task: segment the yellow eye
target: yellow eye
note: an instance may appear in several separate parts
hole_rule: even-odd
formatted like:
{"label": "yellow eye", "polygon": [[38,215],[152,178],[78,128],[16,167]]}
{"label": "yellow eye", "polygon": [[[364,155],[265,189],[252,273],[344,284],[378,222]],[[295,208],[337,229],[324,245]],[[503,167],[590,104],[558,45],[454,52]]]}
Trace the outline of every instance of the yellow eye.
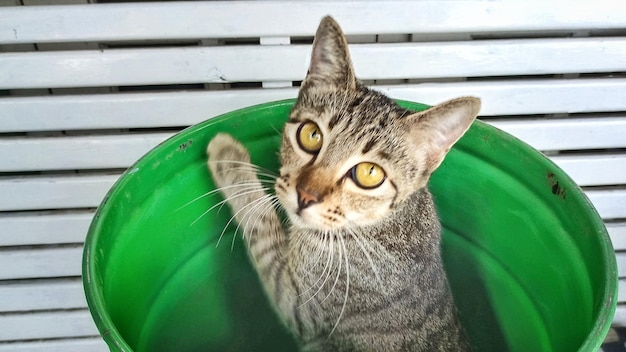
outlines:
{"label": "yellow eye", "polygon": [[299,126],[297,133],[297,140],[301,148],[305,151],[313,154],[317,153],[321,149],[323,142],[323,135],[317,124],[310,121],[306,121]]}
{"label": "yellow eye", "polygon": [[373,163],[364,162],[358,164],[352,168],[352,180],[359,186],[363,188],[368,189],[375,188],[381,185],[385,179],[385,173],[383,169],[379,166]]}

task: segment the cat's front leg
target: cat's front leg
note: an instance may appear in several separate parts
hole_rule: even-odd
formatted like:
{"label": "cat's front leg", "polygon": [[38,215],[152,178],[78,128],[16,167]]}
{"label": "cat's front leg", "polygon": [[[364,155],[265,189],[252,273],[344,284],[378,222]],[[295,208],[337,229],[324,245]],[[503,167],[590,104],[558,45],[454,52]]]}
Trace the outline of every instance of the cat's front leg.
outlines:
{"label": "cat's front leg", "polygon": [[292,274],[287,259],[287,240],[279,218],[274,207],[274,196],[268,193],[259,180],[256,173],[257,168],[250,161],[250,155],[243,145],[227,134],[218,134],[210,142],[207,149],[208,159],[208,166],[217,187],[223,194],[228,203],[239,226],[243,230],[249,253],[266,291],[288,325],[294,326],[295,288],[293,284]]}

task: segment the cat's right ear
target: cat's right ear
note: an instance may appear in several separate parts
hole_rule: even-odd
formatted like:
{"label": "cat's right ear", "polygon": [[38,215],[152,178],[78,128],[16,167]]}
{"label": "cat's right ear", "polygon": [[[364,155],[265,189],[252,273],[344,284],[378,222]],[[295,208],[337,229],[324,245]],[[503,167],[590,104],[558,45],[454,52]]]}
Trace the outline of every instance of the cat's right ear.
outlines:
{"label": "cat's right ear", "polygon": [[339,89],[354,89],[356,86],[356,80],[350,57],[347,40],[338,23],[331,16],[327,16],[322,19],[318,28],[314,39],[310,65],[307,75],[301,86],[301,92],[314,87],[322,89],[334,90]]}

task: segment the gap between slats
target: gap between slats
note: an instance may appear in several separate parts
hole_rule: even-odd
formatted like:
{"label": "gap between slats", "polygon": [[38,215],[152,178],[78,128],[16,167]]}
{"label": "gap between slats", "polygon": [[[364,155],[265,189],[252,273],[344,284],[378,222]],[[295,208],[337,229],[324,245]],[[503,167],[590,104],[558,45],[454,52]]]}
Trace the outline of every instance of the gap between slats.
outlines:
{"label": "gap between slats", "polygon": [[[0,109],[6,118],[0,121],[0,132],[8,133],[17,132],[134,128],[147,128],[188,126],[218,115],[244,107],[271,101],[297,97],[297,89],[238,89],[234,90],[120,94],[54,96],[32,97],[0,97]],[[458,96],[473,95],[482,98],[481,116],[524,115],[564,113],[590,113],[626,111],[626,78],[608,78],[604,79],[589,79],[511,80],[479,82],[432,83],[384,86],[372,86],[394,98],[420,102],[432,105]]]}
{"label": "gap between slats", "polygon": [[[306,45],[284,45],[280,46],[233,46],[103,50],[8,53],[0,54],[0,89],[60,88],[201,83],[297,81],[303,79],[308,67],[310,47]],[[624,69],[623,60],[626,55],[626,39],[616,37],[597,38],[539,39],[428,43],[354,44],[350,49],[357,77],[364,80],[469,77],[619,72]],[[380,62],[393,69],[380,70]]]}
{"label": "gap between slats", "polygon": [[[34,43],[80,41],[210,38],[273,36],[312,36],[320,18],[328,14],[335,16],[348,34],[451,33],[510,31],[540,31],[623,28],[626,17],[620,2],[609,0],[597,0],[592,3],[580,2],[573,6],[565,6],[560,2],[538,2],[531,7],[524,3],[459,1],[450,2],[428,1],[362,1],[358,2],[348,1],[327,2],[311,1],[286,2],[264,1],[245,2],[235,1],[176,3],[166,3],[59,6],[32,8],[25,7],[4,9],[4,19],[0,23],[0,43]],[[184,21],[171,21],[172,18],[184,18]],[[273,14],[273,16],[258,16],[259,13]]]}

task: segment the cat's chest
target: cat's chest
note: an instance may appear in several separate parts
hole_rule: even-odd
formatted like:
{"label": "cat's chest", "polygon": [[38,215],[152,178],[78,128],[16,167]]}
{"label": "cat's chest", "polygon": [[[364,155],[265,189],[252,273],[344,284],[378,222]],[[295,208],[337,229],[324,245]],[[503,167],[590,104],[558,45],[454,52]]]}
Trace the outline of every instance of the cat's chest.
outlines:
{"label": "cat's chest", "polygon": [[412,277],[418,275],[413,265],[378,243],[352,237],[340,239],[327,239],[316,244],[303,245],[299,248],[293,248],[290,252],[290,261],[295,283],[302,301],[310,301],[327,302],[344,301],[346,295],[353,297],[361,294],[373,297],[377,295],[386,296],[403,289],[412,281]]}

